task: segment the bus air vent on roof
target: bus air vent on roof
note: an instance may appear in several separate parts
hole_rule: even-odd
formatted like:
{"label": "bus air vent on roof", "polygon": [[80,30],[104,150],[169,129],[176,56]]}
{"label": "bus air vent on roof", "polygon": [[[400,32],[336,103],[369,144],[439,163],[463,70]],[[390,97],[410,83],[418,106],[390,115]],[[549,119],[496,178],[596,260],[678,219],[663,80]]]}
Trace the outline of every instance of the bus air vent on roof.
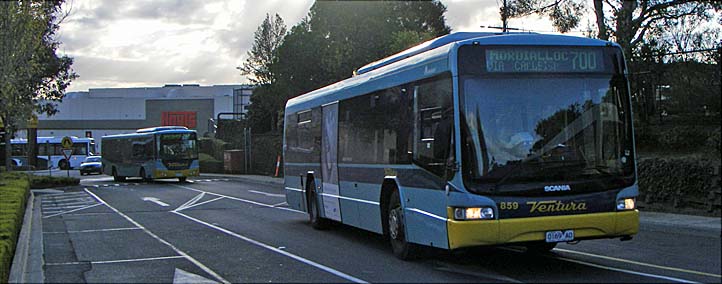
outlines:
{"label": "bus air vent on roof", "polygon": [[187,130],[187,128],[182,126],[163,126],[161,127],[154,127],[138,129],[136,132],[139,133],[144,133],[160,131],[167,130],[176,130],[178,129]]}

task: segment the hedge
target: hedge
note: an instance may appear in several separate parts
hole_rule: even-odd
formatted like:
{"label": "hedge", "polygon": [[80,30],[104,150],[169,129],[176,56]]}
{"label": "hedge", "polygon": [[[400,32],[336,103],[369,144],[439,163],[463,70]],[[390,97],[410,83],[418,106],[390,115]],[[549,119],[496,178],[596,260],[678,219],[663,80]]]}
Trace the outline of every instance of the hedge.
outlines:
{"label": "hedge", "polygon": [[26,204],[29,192],[29,183],[27,175],[20,173],[2,173],[0,176],[0,283],[7,283],[8,280],[10,267],[17,241],[18,235],[22,225]]}
{"label": "hedge", "polygon": [[80,180],[78,178],[68,177],[62,177],[42,176],[30,175],[30,188],[35,189],[50,188],[54,187],[73,186],[78,185]]}
{"label": "hedge", "polygon": [[644,203],[658,203],[691,207],[701,207],[700,202],[706,201],[708,195],[711,190],[719,190],[719,170],[714,170],[720,166],[720,160],[709,160],[694,158],[649,158],[640,160],[638,166],[640,198]]}

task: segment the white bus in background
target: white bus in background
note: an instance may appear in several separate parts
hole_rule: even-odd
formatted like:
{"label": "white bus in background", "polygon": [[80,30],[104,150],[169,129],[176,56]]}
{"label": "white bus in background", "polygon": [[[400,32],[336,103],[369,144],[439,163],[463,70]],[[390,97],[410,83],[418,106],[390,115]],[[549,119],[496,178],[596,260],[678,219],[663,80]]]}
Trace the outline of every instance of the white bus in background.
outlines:
{"label": "white bus in background", "polygon": [[[72,155],[69,160],[64,157],[62,150],[61,141],[63,137],[37,137],[38,151],[38,159],[47,160],[50,154],[50,167],[64,169],[73,168],[77,168],[87,156],[92,156],[96,151],[95,146],[95,142],[93,138],[82,138],[70,136],[73,142],[73,150]],[[12,155],[14,158],[21,157],[27,157],[27,139],[11,139],[12,149]]]}

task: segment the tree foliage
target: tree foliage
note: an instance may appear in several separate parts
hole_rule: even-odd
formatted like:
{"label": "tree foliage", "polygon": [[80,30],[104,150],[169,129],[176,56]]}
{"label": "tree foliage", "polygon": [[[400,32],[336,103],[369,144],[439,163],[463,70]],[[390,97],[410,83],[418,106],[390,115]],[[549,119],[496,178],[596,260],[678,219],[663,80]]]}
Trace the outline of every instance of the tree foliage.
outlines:
{"label": "tree foliage", "polygon": [[[71,70],[73,59],[67,56],[58,56],[56,51],[60,44],[55,37],[60,23],[64,17],[61,8],[62,0],[55,1],[17,1],[0,3],[0,114],[6,129],[6,145],[10,145],[10,138],[17,129],[19,123],[27,121],[34,113],[52,115],[57,112],[55,103],[62,100],[65,90],[77,75]],[[9,168],[10,147],[6,147],[6,159],[5,164]]]}
{"label": "tree foliage", "polygon": [[254,93],[250,109],[253,128],[256,133],[281,129],[282,113],[285,102],[290,98],[350,77],[357,68],[395,53],[426,40],[449,33],[450,29],[445,23],[444,14],[447,8],[438,1],[317,1],[311,8],[307,16],[291,28],[278,50],[277,59],[270,67],[270,73],[274,76],[273,83]]}
{"label": "tree foliage", "polygon": [[[597,32],[595,37],[605,40],[611,39],[621,45],[627,57],[630,58],[645,39],[646,35],[656,29],[666,27],[660,23],[687,19],[696,22],[709,21],[714,17],[714,13],[722,10],[722,2],[710,0],[593,0],[593,10],[596,17]],[[511,0],[508,10],[511,17],[519,17],[534,14],[549,16],[555,27],[561,32],[566,32],[578,26],[580,17],[586,8],[586,1],[578,0]]]}
{"label": "tree foliage", "polygon": [[269,69],[270,65],[277,59],[276,55],[278,48],[282,43],[287,32],[287,28],[282,18],[276,13],[272,20],[270,15],[266,13],[266,18],[258,28],[254,34],[254,42],[252,48],[248,53],[248,57],[246,61],[240,68],[241,74],[250,76],[249,79],[253,84],[258,85],[271,84],[274,78]]}

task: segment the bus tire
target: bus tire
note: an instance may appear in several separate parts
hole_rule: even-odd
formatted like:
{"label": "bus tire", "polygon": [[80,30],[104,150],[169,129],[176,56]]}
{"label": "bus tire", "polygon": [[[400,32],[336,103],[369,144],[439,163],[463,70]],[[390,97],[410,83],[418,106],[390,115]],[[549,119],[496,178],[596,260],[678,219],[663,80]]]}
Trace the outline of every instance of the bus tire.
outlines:
{"label": "bus tire", "polygon": [[112,169],[112,173],[114,181],[118,182],[125,181],[125,177],[121,176],[118,176],[115,167]]}
{"label": "bus tire", "polygon": [[148,182],[152,181],[152,178],[147,177],[147,174],[144,168],[141,168],[140,172],[140,176],[143,181]]}
{"label": "bus tire", "polygon": [[180,182],[182,183],[187,181],[187,177],[178,177],[179,182]]}
{"label": "bus tire", "polygon": [[328,229],[329,225],[328,220],[324,218],[320,217],[320,209],[318,204],[317,197],[315,189],[315,182],[313,178],[309,178],[307,189],[307,205],[310,225],[315,229],[320,230]]}
{"label": "bus tire", "polygon": [[526,252],[531,253],[538,254],[547,253],[551,251],[552,249],[556,247],[557,243],[549,243],[542,241],[537,242],[529,243],[525,245],[526,249]]}
{"label": "bus tire", "polygon": [[418,245],[408,242],[406,238],[404,215],[403,209],[401,205],[400,198],[398,190],[394,190],[391,194],[386,211],[387,219],[385,223],[389,234],[389,238],[394,255],[401,260],[411,260],[417,257],[419,249]]}
{"label": "bus tire", "polygon": [[69,164],[67,160],[63,159],[59,161],[58,166],[61,170],[68,170],[69,168]]}

